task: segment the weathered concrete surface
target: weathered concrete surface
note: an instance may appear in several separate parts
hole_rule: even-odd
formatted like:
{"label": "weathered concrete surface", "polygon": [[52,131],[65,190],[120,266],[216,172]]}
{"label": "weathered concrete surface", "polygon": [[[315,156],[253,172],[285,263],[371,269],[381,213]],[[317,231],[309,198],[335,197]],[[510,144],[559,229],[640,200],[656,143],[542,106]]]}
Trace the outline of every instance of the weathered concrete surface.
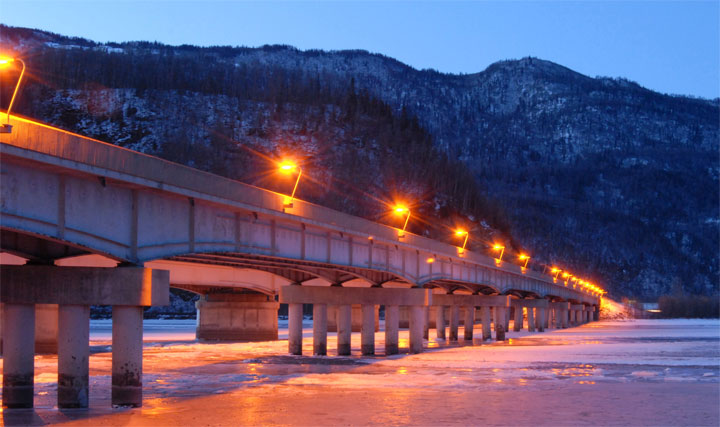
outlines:
{"label": "weathered concrete surface", "polygon": [[278,314],[279,303],[262,294],[246,294],[216,293],[203,296],[196,302],[197,312],[197,338],[203,340],[236,341],[261,341],[274,340],[278,338]]}
{"label": "weathered concrete surface", "polygon": [[[352,332],[361,332],[363,324],[363,317],[362,304],[351,304]],[[328,332],[337,332],[337,306],[328,306]],[[375,332],[379,331],[379,306],[375,306]]]}
{"label": "weathered concrete surface", "polygon": [[113,406],[121,406],[138,407],[142,406],[143,339],[143,308],[138,306],[125,306],[115,305],[112,309],[113,322],[112,329],[112,396],[111,400]]}
{"label": "weathered concrete surface", "polygon": [[465,306],[484,307],[482,306],[495,307],[500,306],[509,307],[510,303],[511,297],[507,295],[490,296],[484,295],[472,295],[450,294],[432,294],[432,306],[450,306],[454,305],[461,306]]}
{"label": "weathered concrete surface", "polygon": [[59,307],[58,362],[58,408],[87,408],[89,404],[89,359],[90,355],[89,344],[89,323],[90,307],[86,305],[63,305]]}
{"label": "weathered concrete surface", "polygon": [[10,303],[4,305],[3,314],[3,324],[5,324],[4,339],[3,370],[3,408],[33,408],[34,380],[34,351],[35,307],[30,304],[18,304]]}
{"label": "weathered concrete surface", "polygon": [[371,288],[322,287],[310,286],[286,286],[280,288],[279,303],[294,303],[340,305],[349,304],[415,306],[427,306],[432,300],[432,293],[426,289]]}
{"label": "weathered concrete surface", "polygon": [[169,304],[169,275],[167,271],[136,267],[105,268],[83,267],[64,267],[33,265],[23,266],[3,266],[0,270],[0,281],[3,285],[0,289],[0,302],[6,303],[25,304],[112,305],[159,306]]}

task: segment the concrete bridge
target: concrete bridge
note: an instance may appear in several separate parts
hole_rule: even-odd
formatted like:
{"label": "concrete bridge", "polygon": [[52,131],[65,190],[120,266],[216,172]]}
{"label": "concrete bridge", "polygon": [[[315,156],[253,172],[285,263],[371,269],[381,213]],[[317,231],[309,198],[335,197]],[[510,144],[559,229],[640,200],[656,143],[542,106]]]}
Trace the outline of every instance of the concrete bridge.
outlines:
{"label": "concrete bridge", "polygon": [[423,237],[400,233],[398,229],[297,200],[286,208],[286,196],[12,116],[12,133],[0,135],[0,250],[21,265],[4,265],[1,270],[3,377],[3,407],[33,407],[33,355],[37,348],[58,352],[58,407],[88,407],[89,305],[113,305],[112,403],[137,406],[142,404],[142,306],[167,305],[169,286],[199,293],[197,334],[200,339],[256,340],[277,339],[277,313],[279,302],[288,304],[290,354],[302,354],[302,304],[313,304],[313,349],[315,355],[327,355],[327,330],[338,331],[338,355],[349,355],[352,329],[361,331],[362,354],[375,354],[378,308],[383,307],[385,315],[385,354],[398,353],[398,328],[409,327],[409,352],[421,352],[430,327],[437,328],[437,337],[458,340],[458,325],[464,324],[465,339],[473,339],[473,324],[482,324],[482,338],[492,339],[491,324],[499,341],[505,338],[512,317],[514,330],[570,326],[598,319],[599,295],[553,277]]}

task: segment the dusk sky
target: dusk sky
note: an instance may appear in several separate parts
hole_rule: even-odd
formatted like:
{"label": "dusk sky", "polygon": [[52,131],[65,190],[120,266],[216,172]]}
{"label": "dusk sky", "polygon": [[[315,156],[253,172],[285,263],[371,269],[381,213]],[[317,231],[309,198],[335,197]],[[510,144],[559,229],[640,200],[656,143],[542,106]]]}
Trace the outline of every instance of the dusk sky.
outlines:
{"label": "dusk sky", "polygon": [[645,1],[634,2],[612,1],[461,2],[343,1],[308,2],[182,1],[34,1],[0,0],[0,22],[13,26],[31,27],[71,36],[78,36],[100,41],[146,40],[174,44],[256,46],[267,44],[287,44],[303,49],[363,49],[393,57],[416,68],[432,68],[449,73],[474,73],[499,60],[533,56],[553,61],[590,76],[626,77],[659,92],[714,98],[720,96],[720,9],[718,1],[685,1],[679,2]]}

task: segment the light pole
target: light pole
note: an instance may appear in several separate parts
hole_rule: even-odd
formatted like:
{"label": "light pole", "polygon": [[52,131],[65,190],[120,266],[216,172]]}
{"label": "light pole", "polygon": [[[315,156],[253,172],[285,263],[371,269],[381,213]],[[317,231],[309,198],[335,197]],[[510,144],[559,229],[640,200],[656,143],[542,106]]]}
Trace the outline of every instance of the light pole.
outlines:
{"label": "light pole", "polygon": [[505,247],[502,245],[496,244],[493,246],[493,250],[501,250],[500,255],[498,259],[498,261],[502,262],[502,259],[504,252]]}
{"label": "light pole", "polygon": [[399,239],[405,236],[405,231],[408,224],[411,213],[409,209],[406,206],[399,204],[394,207],[393,212],[398,215],[402,215],[406,213],[407,213],[407,215],[405,219],[404,225],[401,231],[398,235]]}
{"label": "light pole", "polygon": [[280,172],[286,174],[290,174],[297,169],[297,178],[292,191],[289,202],[285,202],[283,205],[284,208],[292,208],[293,204],[294,196],[298,187],[299,181],[302,174],[302,169],[293,162],[289,160],[286,160],[280,163],[279,168]]}
{"label": "light pole", "polygon": [[469,236],[469,232],[461,229],[460,229],[455,232],[455,233],[458,237],[459,236],[465,235],[464,243],[463,244],[461,249],[460,247],[459,253],[464,253]]}
{"label": "light pole", "polygon": [[523,267],[524,268],[526,269],[530,258],[528,255],[524,254],[520,254],[518,258],[522,261],[524,260],[525,261]]}
{"label": "light pole", "polygon": [[11,133],[12,129],[12,125],[9,124],[10,120],[10,116],[11,110],[13,105],[25,71],[25,63],[19,58],[14,58],[1,56],[0,59],[0,67],[3,68],[16,61],[20,62],[22,66],[21,72],[15,87],[7,112],[7,123],[0,125],[0,133]]}

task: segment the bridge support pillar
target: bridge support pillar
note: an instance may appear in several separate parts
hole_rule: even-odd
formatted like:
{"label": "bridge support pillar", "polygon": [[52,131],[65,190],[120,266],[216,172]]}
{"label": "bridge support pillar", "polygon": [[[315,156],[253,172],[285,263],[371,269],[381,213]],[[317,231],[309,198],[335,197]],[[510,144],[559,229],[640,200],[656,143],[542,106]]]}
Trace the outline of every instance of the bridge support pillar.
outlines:
{"label": "bridge support pillar", "polygon": [[58,338],[58,408],[88,408],[89,380],[89,323],[90,307],[86,305],[62,305],[59,307],[58,320],[59,329]]}
{"label": "bridge support pillar", "polygon": [[426,305],[423,309],[424,313],[423,334],[423,339],[428,341],[429,337],[430,317],[430,307]]}
{"label": "bridge support pillar", "polygon": [[35,311],[35,354],[57,354],[58,350],[58,304],[36,304]]}
{"label": "bridge support pillar", "polygon": [[504,311],[504,329],[506,333],[509,332],[510,316],[511,315],[509,306],[508,308],[507,306]]}
{"label": "bridge support pillar", "polygon": [[[363,323],[362,306],[361,304],[351,304],[352,332],[361,332]],[[337,318],[338,312],[338,305],[328,305],[328,332],[338,332]],[[375,317],[375,332],[379,332],[379,306],[376,306]]]}
{"label": "bridge support pillar", "polygon": [[348,303],[347,305],[341,305],[337,306],[337,354],[343,356],[347,356],[351,354],[352,319],[351,314],[351,307]]}
{"label": "bridge support pillar", "polygon": [[143,307],[137,306],[125,306],[117,305],[112,307],[112,386],[111,401],[113,406],[125,406],[138,407],[142,406],[142,383]]}
{"label": "bridge support pillar", "polygon": [[569,310],[567,309],[562,309],[561,312],[561,318],[562,328],[564,329],[569,327]]}
{"label": "bridge support pillar", "polygon": [[362,305],[362,310],[363,320],[361,334],[361,349],[362,355],[375,355],[375,317],[376,307],[373,305]]}
{"label": "bridge support pillar", "polygon": [[521,331],[523,328],[523,307],[518,305],[517,305],[513,307],[514,313],[514,325],[513,329],[516,333],[517,332]]}
{"label": "bridge support pillar", "polygon": [[506,315],[505,317],[506,307],[494,307],[495,315],[495,323],[496,341],[505,341],[505,321]]}
{"label": "bridge support pillar", "polygon": [[399,323],[399,306],[395,305],[385,305],[385,355],[391,355],[398,354],[399,350],[399,341],[398,337]]}
{"label": "bridge support pillar", "polygon": [[34,345],[35,323],[35,306],[31,304],[14,304],[6,303],[3,310],[4,340],[3,367],[3,408],[32,408],[34,391]]}
{"label": "bridge support pillar", "polygon": [[528,332],[535,332],[535,325],[534,308],[532,307],[525,307],[526,312],[527,316],[527,326]]}
{"label": "bridge support pillar", "polygon": [[482,339],[485,340],[491,339],[491,307],[487,306],[482,306],[481,309],[482,334]]}
{"label": "bridge support pillar", "polygon": [[595,321],[599,321],[600,319],[600,306],[598,305],[596,306],[594,306],[594,319]]}
{"label": "bridge support pillar", "polygon": [[302,355],[302,343],[303,329],[302,325],[303,319],[303,304],[297,303],[290,303],[288,306],[288,349],[290,354],[295,355]]}
{"label": "bridge support pillar", "polygon": [[459,314],[459,306],[455,305],[449,306],[450,314],[449,341],[458,341]]}
{"label": "bridge support pillar", "polygon": [[555,327],[557,329],[561,329],[562,327],[562,309],[558,308],[554,308],[553,311]]}
{"label": "bridge support pillar", "polygon": [[202,296],[196,303],[197,313],[197,322],[196,337],[200,340],[239,341],[265,341],[278,339],[278,328],[277,313],[279,304],[266,295],[258,293],[213,293]]}
{"label": "bridge support pillar", "polygon": [[536,328],[538,332],[544,332],[545,328],[546,316],[546,311],[545,307],[536,307]]}
{"label": "bridge support pillar", "polygon": [[464,306],[464,313],[465,314],[464,321],[464,339],[471,341],[473,340],[474,327],[475,311],[475,306]]}
{"label": "bridge support pillar", "polygon": [[327,355],[327,304],[313,304],[313,351],[314,355]]}
{"label": "bridge support pillar", "polygon": [[445,340],[446,336],[445,332],[446,327],[445,322],[445,312],[446,306],[437,306],[436,309],[436,338]]}
{"label": "bridge support pillar", "polygon": [[414,354],[421,353],[423,349],[423,329],[425,317],[424,312],[424,306],[410,306],[409,345],[409,353]]}

